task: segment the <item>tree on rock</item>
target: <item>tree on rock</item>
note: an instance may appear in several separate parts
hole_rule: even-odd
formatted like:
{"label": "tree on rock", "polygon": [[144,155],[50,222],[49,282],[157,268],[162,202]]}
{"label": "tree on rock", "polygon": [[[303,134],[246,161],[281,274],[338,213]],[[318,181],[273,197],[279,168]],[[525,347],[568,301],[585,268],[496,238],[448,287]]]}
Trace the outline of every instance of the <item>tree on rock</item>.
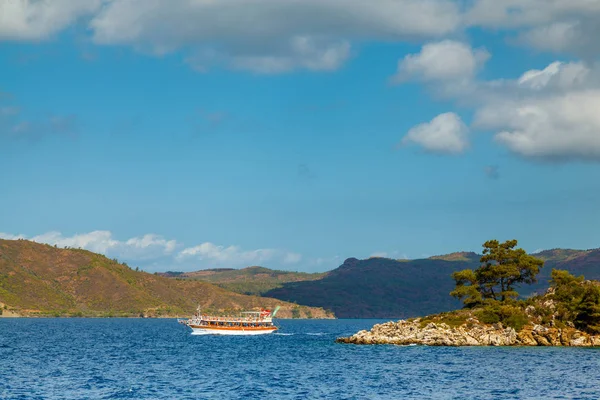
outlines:
{"label": "tree on rock", "polygon": [[480,260],[481,266],[475,270],[468,269],[455,272],[452,275],[457,287],[449,295],[461,299],[468,308],[481,303],[486,300],[504,301],[519,296],[516,287],[520,284],[531,284],[536,282],[536,277],[545,261],[527,254],[522,248],[516,248],[518,240],[509,240],[501,243],[497,240],[490,240],[483,244],[484,250]]}
{"label": "tree on rock", "polygon": [[600,287],[598,282],[590,281],[585,280],[583,275],[577,277],[572,275],[567,270],[559,270],[553,269],[551,275],[552,298],[556,303],[556,314],[559,319],[564,320],[573,321],[576,328],[587,332],[596,335],[600,334]]}

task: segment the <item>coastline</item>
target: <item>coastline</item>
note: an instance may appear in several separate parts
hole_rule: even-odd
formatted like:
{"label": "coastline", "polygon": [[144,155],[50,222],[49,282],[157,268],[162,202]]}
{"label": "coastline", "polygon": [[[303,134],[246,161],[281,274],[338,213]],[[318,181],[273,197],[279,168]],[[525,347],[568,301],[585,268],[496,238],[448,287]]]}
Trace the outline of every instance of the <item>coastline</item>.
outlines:
{"label": "coastline", "polygon": [[[4,314],[0,315],[0,319],[77,319],[171,319],[188,318],[190,315],[180,315],[142,316],[112,315],[114,316],[98,315],[53,315],[49,314],[45,315],[23,315],[11,312],[10,315]],[[336,320],[336,317],[330,318],[278,318],[276,320]]]}
{"label": "coastline", "polygon": [[600,335],[591,335],[571,327],[565,327],[547,326],[536,324],[524,326],[518,333],[513,327],[504,327],[502,323],[488,324],[483,324],[473,319],[464,324],[452,327],[445,323],[427,322],[424,326],[421,318],[409,321],[403,320],[374,325],[369,331],[363,330],[349,337],[341,337],[336,339],[337,343],[365,345],[375,345],[380,344],[405,345],[449,346],[453,347],[468,346],[552,346],[575,347],[600,347]]}

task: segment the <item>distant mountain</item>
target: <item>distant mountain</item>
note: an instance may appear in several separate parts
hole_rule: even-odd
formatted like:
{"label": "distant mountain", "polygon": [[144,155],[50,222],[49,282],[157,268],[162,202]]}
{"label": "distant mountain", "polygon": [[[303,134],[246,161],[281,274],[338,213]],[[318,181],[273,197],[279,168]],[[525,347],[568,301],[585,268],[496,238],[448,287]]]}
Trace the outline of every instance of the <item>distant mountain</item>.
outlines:
{"label": "distant mountain", "polygon": [[546,250],[533,255],[546,261],[538,277],[538,283],[532,286],[533,290],[543,290],[548,287],[548,282],[550,278],[551,269],[562,269],[567,270],[571,273],[578,276],[583,274],[586,279],[596,280],[600,280],[600,248],[595,249],[584,250],[562,249],[556,249]]}
{"label": "distant mountain", "polygon": [[474,252],[455,252],[449,254],[429,257],[429,259],[437,260],[452,261],[456,261],[472,263],[479,263],[481,255]]}
{"label": "distant mountain", "polygon": [[273,289],[280,287],[289,282],[312,281],[321,279],[327,275],[326,273],[309,273],[274,270],[258,266],[253,266],[241,269],[226,269],[228,268],[201,270],[192,272],[173,272],[159,273],[159,275],[170,277],[175,277],[200,280],[213,283],[225,289],[233,291],[238,293],[250,295],[260,295]]}
{"label": "distant mountain", "polygon": [[[395,260],[383,258],[372,258],[364,260],[349,258],[342,265],[319,280],[287,283],[281,287],[265,292],[263,296],[330,309],[340,318],[404,318],[453,310],[462,305],[448,294],[454,287],[454,282],[451,277],[452,272],[468,268],[478,268],[481,255],[474,253],[452,253],[452,254],[417,260]],[[541,252],[535,255],[545,260],[545,265],[538,276],[538,284],[519,288],[520,293],[525,296],[547,289],[552,268],[565,269],[576,275],[584,274],[587,279],[600,280],[600,249],[588,250],[575,250],[555,249]]]}
{"label": "distant mountain", "polygon": [[453,289],[453,282],[450,276],[452,272],[473,266],[467,261],[449,261],[438,259],[406,260],[401,261],[383,258],[372,258],[364,260],[349,258],[339,267],[320,280],[288,283],[279,288],[266,292],[264,296],[277,298],[309,305],[320,304],[333,311],[340,318],[401,318],[456,309],[461,304],[447,294]]}
{"label": "distant mountain", "polygon": [[89,251],[77,249],[62,249],[25,240],[0,240],[0,314],[16,313],[24,315],[89,316],[186,316],[194,312],[198,304],[205,310],[226,310],[281,306],[278,316],[284,318],[308,316],[318,318],[329,316],[323,309],[300,306],[273,299],[242,295],[225,290],[210,283],[195,280],[173,279],[133,270],[126,265]]}

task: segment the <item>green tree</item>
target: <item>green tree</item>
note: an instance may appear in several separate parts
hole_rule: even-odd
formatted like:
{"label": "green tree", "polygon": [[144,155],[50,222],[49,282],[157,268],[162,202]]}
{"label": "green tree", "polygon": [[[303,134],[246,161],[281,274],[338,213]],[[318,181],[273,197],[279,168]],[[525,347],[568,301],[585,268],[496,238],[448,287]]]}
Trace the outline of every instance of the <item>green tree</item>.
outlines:
{"label": "green tree", "polygon": [[592,282],[586,284],[583,296],[580,304],[578,308],[578,313],[574,322],[575,326],[579,329],[585,330],[592,334],[600,334],[600,287]]}
{"label": "green tree", "polygon": [[450,293],[452,296],[463,300],[463,302],[467,307],[471,307],[481,303],[483,299],[482,295],[479,289],[479,284],[476,272],[470,269],[465,269],[465,270],[454,272],[452,275],[456,283],[456,289]]}
{"label": "green tree", "polygon": [[556,301],[557,315],[559,319],[567,321],[573,321],[576,328],[586,331],[592,334],[600,334],[600,287],[597,283],[590,281],[586,281],[583,275],[576,277],[565,270],[559,270],[553,269],[550,282],[551,286],[554,290],[552,297]]}
{"label": "green tree", "polygon": [[457,287],[450,294],[454,297],[461,299],[468,308],[481,303],[486,300],[505,301],[509,299],[518,297],[518,293],[515,289],[520,284],[531,284],[536,282],[536,277],[545,261],[527,254],[522,248],[515,248],[518,240],[509,240],[501,243],[497,240],[490,240],[483,244],[483,254],[480,260],[481,266],[475,270],[468,269],[455,272],[452,275]]}

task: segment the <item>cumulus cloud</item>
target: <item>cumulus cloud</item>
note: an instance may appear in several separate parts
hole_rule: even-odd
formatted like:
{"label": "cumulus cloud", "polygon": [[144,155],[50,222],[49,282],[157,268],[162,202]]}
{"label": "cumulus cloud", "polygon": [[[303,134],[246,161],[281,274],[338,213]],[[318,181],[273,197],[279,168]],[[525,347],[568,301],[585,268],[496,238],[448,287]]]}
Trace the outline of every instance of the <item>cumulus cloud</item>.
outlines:
{"label": "cumulus cloud", "polygon": [[13,240],[22,239],[64,247],[85,249],[129,262],[149,266],[154,270],[196,270],[205,268],[226,267],[239,268],[253,265],[284,266],[290,266],[298,264],[303,258],[301,254],[293,252],[270,248],[251,250],[245,250],[237,246],[222,246],[207,242],[194,246],[185,248],[182,244],[173,239],[169,240],[157,234],[147,234],[123,240],[116,239],[110,231],[99,230],[91,232],[66,236],[57,231],[53,231],[30,237],[22,234],[18,235],[0,232],[0,238]]}
{"label": "cumulus cloud", "polygon": [[229,43],[245,37],[248,45],[257,45],[257,40],[271,41],[275,36],[288,38],[299,37],[309,34],[319,37],[335,36],[352,37],[381,37],[392,38],[437,36],[453,32],[460,25],[460,10],[454,2],[445,0],[380,0],[376,6],[357,0],[293,0],[282,2],[278,0],[232,0],[226,3],[215,1],[183,1],[174,8],[169,1],[153,0],[113,0],[104,7],[91,23],[96,41],[100,43],[129,44],[145,43],[157,49],[171,49],[208,40]]}
{"label": "cumulus cloud", "polygon": [[600,51],[600,44],[596,38],[600,36],[600,13],[583,17],[577,20],[552,23],[548,25],[531,29],[524,32],[519,36],[520,41],[526,45],[534,47],[540,50],[574,55],[589,61],[596,59]]}
{"label": "cumulus cloud", "polygon": [[567,22],[557,22],[530,29],[521,33],[519,37],[520,41],[539,49],[558,52],[564,50],[574,43],[580,40],[581,34],[579,31],[580,23],[576,21],[569,21]]}
{"label": "cumulus cloud", "polygon": [[160,55],[180,50],[186,51],[190,63],[199,70],[206,70],[215,64],[267,73],[283,72],[299,68],[314,70],[331,70],[339,67],[350,55],[351,43],[374,40],[395,41],[449,37],[472,27],[500,30],[516,30],[522,42],[542,50],[572,52],[581,55],[597,52],[600,46],[596,38],[600,32],[600,2],[592,0],[379,0],[374,4],[359,0],[233,0],[223,1],[201,0],[180,0],[175,7],[169,0],[16,0],[0,2],[0,40],[43,40],[80,21],[89,28],[92,41],[97,44],[130,46],[142,51]]}
{"label": "cumulus cloud", "polygon": [[20,239],[24,239],[26,238],[25,235],[21,234],[17,234],[17,235],[1,232],[0,233],[0,239],[15,240]]}
{"label": "cumulus cloud", "polygon": [[41,1],[31,0],[17,0],[0,2],[0,40],[44,40],[64,29],[82,17],[90,15],[97,11],[102,3],[102,0],[45,0]]}
{"label": "cumulus cloud", "polygon": [[587,59],[595,57],[600,49],[600,44],[596,39],[600,33],[600,2],[593,0],[475,0],[473,6],[467,10],[464,17],[466,26],[474,26],[497,29],[510,29],[518,31],[520,42],[540,50],[573,54]]}
{"label": "cumulus cloud", "polygon": [[402,140],[402,144],[406,144],[413,143],[421,146],[427,151],[434,153],[453,154],[461,153],[467,149],[469,145],[468,135],[469,130],[460,117],[456,113],[449,112],[437,116],[429,122],[421,124],[410,129],[406,135]]}
{"label": "cumulus cloud", "polygon": [[309,260],[308,264],[317,270],[330,270],[338,267],[343,262],[342,258],[338,255],[330,257],[320,257],[314,258]]}
{"label": "cumulus cloud", "polygon": [[[518,78],[493,81],[483,81],[476,78],[476,71],[490,55],[483,50],[478,57],[477,52],[467,45],[459,42],[443,41],[424,45],[420,53],[406,56],[400,63],[397,76],[400,80],[417,79],[426,83],[430,88],[474,109],[475,115],[471,128],[490,130],[494,132],[495,141],[515,154],[532,159],[550,161],[592,160],[600,161],[600,122],[598,110],[600,106],[600,65],[578,61],[569,62],[555,61],[543,68],[526,71]],[[433,121],[413,127],[402,140],[403,144],[414,143],[431,152],[455,154],[462,153],[468,146],[468,129],[454,112],[438,115]]]}
{"label": "cumulus cloud", "polygon": [[488,59],[490,55],[485,49],[472,49],[470,45],[460,42],[449,40],[443,40],[443,41],[425,44],[419,53],[406,55],[398,64],[398,71],[395,77],[395,82],[402,82],[411,79],[421,80],[426,82],[437,81],[465,81],[473,79],[477,71]]}
{"label": "cumulus cloud", "polygon": [[183,0],[173,7],[171,2],[162,0],[114,0],[106,3],[90,22],[93,42],[105,45],[128,45],[142,51],[160,55],[183,49],[188,53],[188,61],[196,70],[205,71],[215,64],[262,73],[277,73],[300,69],[327,71],[337,69],[351,55],[351,42],[365,40],[399,40],[438,37],[457,31],[461,22],[460,9],[455,2],[448,0],[379,0],[376,6],[360,0],[232,0],[225,2]]}
{"label": "cumulus cloud", "polygon": [[570,89],[585,84],[591,72],[590,68],[581,62],[564,63],[557,61],[550,64],[542,70],[533,69],[526,72],[517,80],[518,86],[536,90],[545,88]]}
{"label": "cumulus cloud", "polygon": [[24,235],[13,235],[0,233],[0,238],[9,239],[26,239],[40,243],[44,243],[61,247],[81,248],[107,255],[108,256],[131,260],[146,260],[168,255],[172,254],[178,245],[175,240],[167,240],[158,235],[149,234],[139,237],[134,237],[124,241],[116,240],[110,231],[105,231],[99,230],[70,236],[66,236],[57,231],[53,231],[31,237],[27,237]]}
{"label": "cumulus cloud", "polygon": [[600,90],[599,89],[576,91],[542,97],[534,97],[487,104],[477,111],[475,123],[478,127],[496,130],[495,140],[513,152],[522,156],[540,159],[565,161],[576,159],[600,160]]}
{"label": "cumulus cloud", "polygon": [[600,2],[593,0],[571,0],[567,1],[561,0],[474,0],[473,5],[466,12],[465,19],[467,25],[495,28],[518,28],[551,23],[559,19],[570,19],[593,15],[600,15]]}
{"label": "cumulus cloud", "polygon": [[210,242],[206,242],[196,246],[183,249],[177,256],[178,261],[182,261],[188,259],[195,259],[199,261],[205,261],[215,266],[244,267],[244,266],[260,264],[271,261],[288,264],[298,263],[301,259],[301,255],[296,253],[286,252],[281,250],[273,249],[244,250],[238,246],[223,246],[214,244]]}
{"label": "cumulus cloud", "polygon": [[597,111],[600,106],[600,82],[598,65],[588,65],[582,62],[571,62],[567,63],[556,61],[541,69],[529,70],[513,81],[506,81],[498,89],[499,93],[496,97],[483,99],[476,111],[473,123],[473,128],[494,130],[496,142],[506,147],[515,154],[532,159],[551,161],[591,160],[600,161],[600,118]]}
{"label": "cumulus cloud", "polygon": [[101,44],[126,44],[145,51],[162,54],[186,47],[191,49],[190,63],[198,69],[207,70],[212,64],[223,64],[236,69],[246,69],[262,73],[278,73],[300,68],[318,71],[335,70],[350,56],[350,40],[389,39],[394,40],[411,38],[440,36],[455,31],[460,25],[460,14],[457,5],[448,0],[380,0],[376,6],[357,0],[293,0],[289,1],[269,0],[234,0],[227,2],[197,1],[185,1],[174,7],[167,1],[129,0],[115,0],[108,4],[91,22],[94,42]]}

